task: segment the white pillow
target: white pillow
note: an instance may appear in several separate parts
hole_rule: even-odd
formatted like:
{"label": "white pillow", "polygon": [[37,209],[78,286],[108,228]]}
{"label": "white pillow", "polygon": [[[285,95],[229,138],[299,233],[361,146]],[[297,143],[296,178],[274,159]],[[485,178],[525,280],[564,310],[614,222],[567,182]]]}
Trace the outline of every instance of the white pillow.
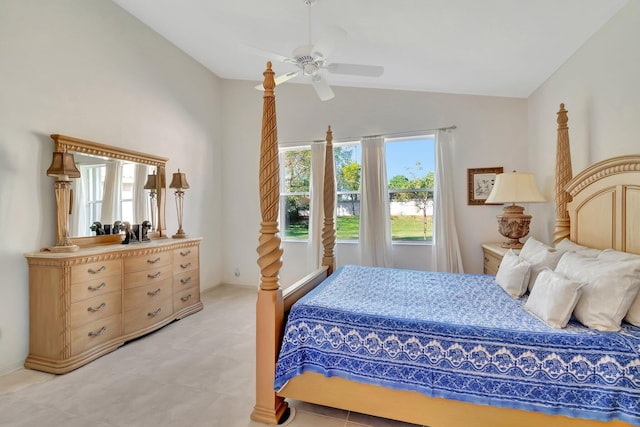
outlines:
{"label": "white pillow", "polygon": [[514,251],[511,248],[504,256],[498,269],[495,280],[507,293],[513,297],[519,298],[526,292],[529,281],[530,273],[530,263],[516,255]]}
{"label": "white pillow", "polygon": [[603,249],[596,258],[603,259],[621,261],[640,261],[640,255],[615,250],[611,249]]}
{"label": "white pillow", "polygon": [[[604,249],[598,256],[599,259],[626,261],[640,260],[640,255],[638,255],[611,249]],[[640,292],[639,292],[627,313],[624,319],[625,320],[633,325],[640,326]]]}
{"label": "white pillow", "polygon": [[582,294],[574,310],[575,317],[584,325],[594,329],[605,331],[616,331],[620,329],[621,323],[635,299],[640,289],[640,261],[614,261],[589,257],[585,257],[573,252],[566,252],[561,258],[555,271],[572,280],[587,283],[582,289]]}
{"label": "white pillow", "polygon": [[531,271],[528,286],[530,292],[533,288],[537,277],[540,271],[546,268],[554,270],[563,253],[564,252],[540,242],[533,237],[529,237],[524,244],[519,256],[527,261],[531,264]]}
{"label": "white pillow", "polygon": [[593,257],[597,257],[601,251],[601,250],[584,246],[576,243],[566,238],[557,243],[554,248],[563,251],[569,251],[577,253],[584,256]]}
{"label": "white pillow", "polygon": [[524,308],[551,326],[557,328],[564,328],[568,322],[581,294],[581,289],[585,283],[569,280],[564,276],[547,268],[539,272],[535,285],[529,296]]}

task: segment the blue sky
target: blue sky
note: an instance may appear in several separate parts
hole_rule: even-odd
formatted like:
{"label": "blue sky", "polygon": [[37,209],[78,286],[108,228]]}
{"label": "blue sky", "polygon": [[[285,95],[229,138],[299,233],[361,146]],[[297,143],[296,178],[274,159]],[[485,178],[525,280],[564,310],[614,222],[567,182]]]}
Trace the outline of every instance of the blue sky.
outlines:
{"label": "blue sky", "polygon": [[[403,175],[410,179],[414,177],[424,176],[427,172],[435,171],[434,137],[415,140],[401,140],[397,142],[389,142],[386,146],[387,176],[389,180],[394,176],[399,175]],[[416,164],[417,160],[421,162],[422,172],[418,171]]]}

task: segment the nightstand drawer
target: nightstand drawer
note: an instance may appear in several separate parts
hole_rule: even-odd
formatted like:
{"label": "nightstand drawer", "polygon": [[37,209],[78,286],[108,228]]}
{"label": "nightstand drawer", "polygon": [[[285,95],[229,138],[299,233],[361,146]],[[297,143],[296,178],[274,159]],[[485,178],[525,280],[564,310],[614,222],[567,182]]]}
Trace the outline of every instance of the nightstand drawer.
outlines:
{"label": "nightstand drawer", "polygon": [[502,256],[497,255],[487,250],[483,250],[484,264],[484,274],[493,274],[493,275],[497,274],[498,269],[500,264],[502,260]]}
{"label": "nightstand drawer", "polygon": [[[493,242],[489,243],[482,243],[483,257],[483,274],[490,274],[494,275],[497,274],[498,269],[504,256],[510,249],[502,247],[502,244],[499,242]],[[515,254],[519,254],[520,250],[518,249],[514,249]]]}

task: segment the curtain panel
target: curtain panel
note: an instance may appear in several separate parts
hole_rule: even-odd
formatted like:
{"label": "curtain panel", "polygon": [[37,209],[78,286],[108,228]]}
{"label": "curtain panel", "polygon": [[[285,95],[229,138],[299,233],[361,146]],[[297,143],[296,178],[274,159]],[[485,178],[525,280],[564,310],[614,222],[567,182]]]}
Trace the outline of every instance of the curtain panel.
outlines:
{"label": "curtain panel", "polygon": [[454,215],[454,195],[450,149],[453,144],[453,132],[449,130],[439,130],[436,134],[435,146],[436,156],[434,192],[433,235],[432,258],[432,271],[442,272],[463,273],[463,267]]}
{"label": "curtain panel", "polygon": [[390,215],[385,153],[385,142],[383,137],[363,138],[362,146],[361,193],[361,208],[359,233],[360,257],[362,265],[385,267],[393,267],[392,246],[392,238],[390,226]]}

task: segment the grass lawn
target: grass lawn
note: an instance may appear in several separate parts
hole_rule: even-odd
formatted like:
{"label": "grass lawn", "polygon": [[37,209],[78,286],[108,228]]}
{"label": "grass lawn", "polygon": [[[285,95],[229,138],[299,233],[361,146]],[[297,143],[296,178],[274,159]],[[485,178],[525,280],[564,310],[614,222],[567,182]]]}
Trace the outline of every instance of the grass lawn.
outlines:
{"label": "grass lawn", "polygon": [[[391,221],[392,235],[393,241],[424,241],[423,232],[423,216],[392,216]],[[359,232],[359,217],[355,216],[345,216],[337,218],[337,240],[357,240]],[[308,225],[305,223],[294,223],[289,225],[285,230],[285,236],[289,239],[308,239]],[[427,241],[432,240],[432,217],[427,217]]]}

